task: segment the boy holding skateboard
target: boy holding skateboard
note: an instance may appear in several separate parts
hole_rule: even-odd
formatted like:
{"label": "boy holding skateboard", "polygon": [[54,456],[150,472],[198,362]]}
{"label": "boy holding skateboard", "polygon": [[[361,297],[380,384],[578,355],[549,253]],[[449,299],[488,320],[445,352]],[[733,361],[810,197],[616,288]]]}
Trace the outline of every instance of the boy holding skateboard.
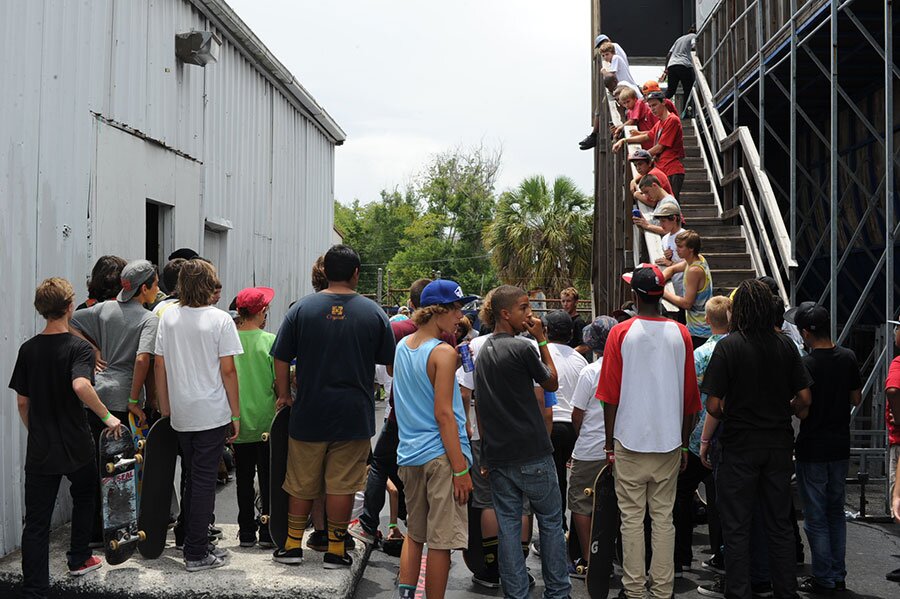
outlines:
{"label": "boy holding skateboard", "polygon": [[119,431],[120,421],[102,404],[93,387],[95,359],[91,345],[69,333],[69,323],[74,310],[74,291],[67,280],[52,277],[42,282],[35,291],[34,307],[47,322],[42,332],[21,345],[9,387],[16,391],[20,416],[28,432],[25,468],[25,524],[22,536],[23,598],[43,598],[49,595],[49,545],[50,523],[62,475],[71,482],[70,492],[73,502],[70,550],[67,554],[69,573],[78,577],[100,567],[103,563],[91,554],[89,546],[96,495],[97,473],[93,440],[83,406],[91,410],[108,430]]}
{"label": "boy holding skateboard", "polygon": [[183,460],[190,467],[191,475],[186,481],[182,503],[186,533],[184,545],[184,557],[187,570],[193,572],[222,566],[227,553],[211,546],[208,539],[209,525],[214,510],[216,481],[219,461],[227,438],[233,442],[240,432],[240,412],[237,376],[233,357],[244,352],[236,328],[229,314],[209,304],[220,283],[214,266],[203,259],[191,259],[183,265],[178,278],[179,303],[166,310],[160,318],[155,350],[156,354],[155,372],[160,413],[165,417],[170,415],[172,428],[177,432]]}
{"label": "boy holding skateboard", "polygon": [[405,488],[408,516],[407,538],[401,554],[399,585],[400,599],[412,599],[415,593],[424,543],[428,543],[429,555],[426,573],[426,595],[438,599],[444,596],[449,572],[451,550],[467,548],[467,503],[473,484],[468,470],[472,459],[466,427],[466,411],[455,376],[458,356],[454,348],[440,340],[442,334],[453,333],[462,316],[461,306],[475,298],[464,297],[459,284],[446,279],[431,282],[422,290],[420,307],[411,317],[419,330],[398,342],[394,362],[394,379],[395,409],[399,432],[398,458],[399,474]]}
{"label": "boy holding skateboard", "polygon": [[[254,477],[258,475],[260,492],[262,497],[262,515],[268,515],[269,499],[269,452],[267,443],[262,440],[262,435],[268,432],[275,414],[274,365],[270,352],[276,336],[264,330],[270,303],[274,297],[274,290],[267,287],[245,288],[237,294],[236,303],[239,318],[238,333],[244,353],[234,358],[240,390],[240,409],[243,425],[233,445],[235,457],[238,506],[239,541],[242,548],[256,545],[258,524],[255,517],[255,506]],[[272,546],[267,526],[261,525],[259,529],[259,541],[261,546]]]}

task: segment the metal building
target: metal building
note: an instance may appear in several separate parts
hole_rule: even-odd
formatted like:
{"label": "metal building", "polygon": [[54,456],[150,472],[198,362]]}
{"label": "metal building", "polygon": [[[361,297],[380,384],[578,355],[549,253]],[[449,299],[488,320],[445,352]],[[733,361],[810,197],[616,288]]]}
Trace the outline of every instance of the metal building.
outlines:
{"label": "metal building", "polygon": [[[898,242],[897,147],[899,103],[894,93],[900,62],[892,34],[900,21],[890,0],[721,0],[698,28],[694,64],[698,80],[689,101],[697,116],[689,126],[699,141],[701,162],[712,181],[720,223],[739,226],[756,275],[767,274],[779,280],[788,303],[812,300],[829,307],[834,341],[855,350],[864,375],[863,405],[853,412],[853,472],[859,484],[884,481],[886,444],[883,386],[888,365],[895,354],[892,331],[885,320],[897,318],[896,289],[900,280],[894,254]],[[623,296],[614,271],[630,262],[628,228],[620,223],[598,222],[595,231],[599,259],[594,281],[599,303],[615,304]],[[597,145],[597,211],[623,211],[621,188],[624,166],[605,143]],[[598,25],[604,12],[617,10],[616,4],[594,0],[595,30],[616,36]],[[595,106],[606,116],[615,110],[605,101],[601,83],[594,81]],[[859,510],[865,515],[865,493]]]}
{"label": "metal building", "polygon": [[[291,301],[311,291],[310,264],[332,243],[334,148],[345,140],[344,132],[222,0],[151,0],[29,1],[1,0],[0,23],[4,23],[0,127],[0,237],[3,247],[0,265],[6,296],[4,317],[0,321],[0,382],[8,382],[19,344],[39,330],[41,322],[31,306],[36,283],[49,276],[64,276],[74,284],[79,302],[86,297],[85,281],[95,259],[108,252],[130,259],[145,257],[160,265],[174,248],[192,247],[217,264],[223,283],[223,305],[243,286],[264,284],[277,289],[271,321],[277,323]],[[0,405],[0,556],[19,545],[23,512],[23,461],[26,435],[10,390]],[[180,47],[176,57],[176,35],[194,33],[188,40],[199,53]],[[68,505],[67,493],[61,491],[59,509]],[[66,519],[66,509],[57,510],[56,522]]]}

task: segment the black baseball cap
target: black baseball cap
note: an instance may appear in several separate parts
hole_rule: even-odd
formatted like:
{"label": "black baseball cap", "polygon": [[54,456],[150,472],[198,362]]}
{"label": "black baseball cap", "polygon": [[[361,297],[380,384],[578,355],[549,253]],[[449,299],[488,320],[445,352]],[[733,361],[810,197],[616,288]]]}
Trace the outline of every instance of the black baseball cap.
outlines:
{"label": "black baseball cap", "polygon": [[194,250],[190,248],[179,248],[170,254],[168,258],[170,261],[177,258],[181,258],[186,260],[190,260],[199,257],[199,254]]}
{"label": "black baseball cap", "polygon": [[554,310],[547,313],[544,317],[547,329],[547,335],[554,339],[571,339],[573,332],[573,321],[571,316],[563,310]]}
{"label": "black baseball cap", "polygon": [[818,332],[825,330],[830,326],[830,318],[828,310],[824,306],[818,305],[816,302],[806,301],[784,313],[784,319],[798,328]]}
{"label": "black baseball cap", "polygon": [[664,93],[660,91],[656,91],[649,93],[646,97],[647,100],[656,100],[662,102],[667,98]]}
{"label": "black baseball cap", "polygon": [[621,278],[631,286],[634,291],[651,296],[662,296],[665,285],[665,278],[662,272],[656,264],[642,263],[630,273],[624,273]]}

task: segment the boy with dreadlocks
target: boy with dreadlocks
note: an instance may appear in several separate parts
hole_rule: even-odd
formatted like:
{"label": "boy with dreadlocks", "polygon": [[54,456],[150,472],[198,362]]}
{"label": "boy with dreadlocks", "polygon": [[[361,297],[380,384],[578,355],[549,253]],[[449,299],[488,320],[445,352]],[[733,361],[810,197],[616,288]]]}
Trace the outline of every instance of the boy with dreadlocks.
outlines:
{"label": "boy with dreadlocks", "polygon": [[750,579],[750,538],[755,504],[759,501],[767,533],[772,585],[776,597],[796,597],[795,552],[790,517],[793,431],[791,425],[791,415],[806,418],[811,401],[810,388],[812,381],[794,345],[786,336],[776,333],[772,325],[772,293],[765,284],[755,279],[741,282],[734,296],[730,335],[719,341],[710,360],[701,388],[708,396],[706,408],[710,415],[724,422],[724,429],[719,440],[723,457],[719,463],[717,479],[718,506],[726,549],[725,578],[729,596],[750,598],[752,594]]}

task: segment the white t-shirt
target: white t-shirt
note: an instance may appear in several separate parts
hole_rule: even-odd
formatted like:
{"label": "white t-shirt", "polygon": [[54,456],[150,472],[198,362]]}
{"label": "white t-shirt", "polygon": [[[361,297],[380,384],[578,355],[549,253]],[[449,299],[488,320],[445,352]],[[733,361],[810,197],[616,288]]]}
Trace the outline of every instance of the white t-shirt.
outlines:
{"label": "white t-shirt", "polygon": [[[663,250],[670,249],[672,253],[671,261],[675,264],[684,260],[678,255],[676,247],[675,238],[686,229],[681,228],[674,233],[668,233],[662,236],[662,246]],[[680,272],[674,274],[671,280],[674,288],[675,294],[682,297],[684,296],[684,290],[683,281],[684,273]]]}
{"label": "white t-shirt", "polygon": [[571,403],[573,407],[581,409],[585,412],[581,428],[572,453],[572,458],[583,461],[593,461],[605,459],[605,425],[603,405],[595,396],[600,375],[603,357],[599,357],[593,362],[589,364],[581,371]]}
{"label": "white t-shirt", "polygon": [[613,327],[607,341],[596,397],[607,403],[618,405],[615,423],[614,438],[628,450],[643,453],[667,453],[682,446],[682,418],[700,411],[701,405],[690,334],[685,326],[673,320],[660,317],[637,316]]}
{"label": "white t-shirt", "polygon": [[617,75],[616,76],[619,83],[626,83],[631,85],[640,90],[640,88],[631,73],[627,60],[617,54],[613,54],[612,60],[606,70]]}
{"label": "white t-shirt", "polygon": [[164,357],[171,414],[171,423],[174,430],[182,432],[203,431],[223,426],[231,422],[231,411],[220,371],[220,358],[244,353],[234,321],[228,313],[213,306],[201,307],[188,307],[177,304],[170,307],[164,311],[160,320],[156,339],[155,354]]}
{"label": "white t-shirt", "polygon": [[[393,378],[387,372],[387,367],[384,365],[376,365],[375,370],[375,383],[383,386],[387,398],[391,397],[392,384]],[[385,420],[389,417],[391,410],[390,402],[388,401],[385,406],[384,416]]]}
{"label": "white t-shirt", "polygon": [[559,385],[556,395],[558,403],[553,408],[553,422],[572,422],[572,401],[581,371],[587,364],[585,358],[570,346],[558,343],[549,343],[548,348],[554,363],[557,372]]}

